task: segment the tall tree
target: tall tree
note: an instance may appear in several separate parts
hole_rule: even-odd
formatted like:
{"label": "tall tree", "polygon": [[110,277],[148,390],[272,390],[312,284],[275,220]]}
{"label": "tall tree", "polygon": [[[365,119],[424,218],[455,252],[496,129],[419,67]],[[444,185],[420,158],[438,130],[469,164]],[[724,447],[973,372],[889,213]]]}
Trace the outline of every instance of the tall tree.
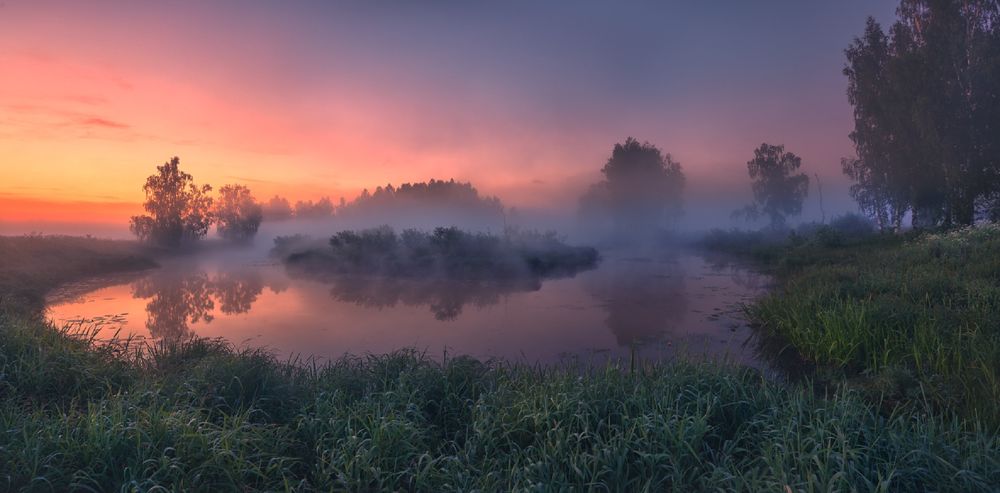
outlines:
{"label": "tall tree", "polygon": [[845,160],[844,172],[857,182],[851,191],[865,212],[898,228],[906,212],[910,212],[914,226],[969,224],[975,220],[977,205],[991,202],[1000,185],[1000,144],[995,136],[1000,124],[1000,5],[996,0],[902,0],[897,10],[897,18],[887,36],[878,23],[869,18],[864,34],[846,50],[849,101],[854,107],[855,128],[851,135],[858,158]]}
{"label": "tall tree", "polygon": [[786,216],[799,214],[804,200],[808,193],[809,177],[804,173],[797,173],[801,165],[801,158],[790,152],[785,152],[783,145],[772,145],[764,143],[754,151],[754,158],[747,162],[748,173],[752,181],[754,203],[737,212],[746,215],[748,219],[753,219],[761,215],[768,217],[772,228],[780,229],[785,226]]}
{"label": "tall tree", "polygon": [[210,185],[199,186],[195,184],[191,175],[179,170],[179,157],[175,157],[157,168],[157,174],[149,176],[143,188],[146,198],[143,206],[147,214],[131,217],[130,230],[142,240],[169,247],[176,247],[187,241],[198,240],[206,234],[213,220],[212,209],[212,198],[207,194],[212,190]]}
{"label": "tall tree", "polygon": [[601,170],[604,180],[595,184],[581,197],[580,210],[585,219],[607,215],[621,232],[629,233],[652,232],[666,223],[680,217],[683,210],[683,191],[685,180],[681,165],[654,145],[647,142],[643,143],[629,136],[624,143],[615,144],[609,159]]}
{"label": "tall tree", "polygon": [[854,143],[858,158],[846,158],[842,160],[842,171],[855,182],[849,191],[863,212],[874,218],[880,229],[900,229],[905,214],[910,207],[912,192],[916,185],[916,176],[903,172],[908,163],[916,167],[916,155],[910,155],[910,150],[899,144],[906,139],[897,130],[907,111],[907,100],[901,92],[887,91],[886,86],[890,83],[885,79],[890,56],[889,40],[879,25],[869,18],[865,32],[846,53],[849,63],[844,73],[848,76],[848,100],[854,106],[855,128],[850,137]]}
{"label": "tall tree", "polygon": [[217,233],[224,238],[236,241],[244,241],[253,238],[256,234],[263,217],[263,210],[260,204],[253,197],[248,187],[241,185],[225,185],[219,189],[219,198],[216,204],[215,213]]}

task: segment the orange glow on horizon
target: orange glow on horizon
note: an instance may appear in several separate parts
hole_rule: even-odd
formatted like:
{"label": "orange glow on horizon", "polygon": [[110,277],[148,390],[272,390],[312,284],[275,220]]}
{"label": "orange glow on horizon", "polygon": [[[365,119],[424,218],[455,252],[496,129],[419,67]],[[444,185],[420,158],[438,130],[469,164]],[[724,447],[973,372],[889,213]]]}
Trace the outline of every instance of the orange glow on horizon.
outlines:
{"label": "orange glow on horizon", "polygon": [[[744,164],[760,142],[783,143],[803,157],[810,174],[821,174],[827,198],[848,195],[838,159],[851,154],[850,118],[839,67],[850,32],[823,46],[823,73],[797,69],[816,55],[786,61],[798,71],[768,70],[740,82],[752,56],[774,61],[773,44],[750,45],[746,40],[692,48],[691,53],[662,51],[663,61],[618,65],[616,61],[645,36],[673,36],[672,30],[657,28],[639,37],[608,37],[608,51],[584,49],[594,33],[569,26],[539,43],[511,39],[490,14],[451,23],[429,14],[420,25],[389,12],[310,5],[248,7],[196,2],[168,6],[135,2],[82,3],[14,0],[0,5],[0,65],[8,76],[0,77],[0,221],[106,221],[124,224],[144,200],[142,185],[156,167],[176,155],[198,184],[247,184],[260,202],[278,194],[290,200],[351,199],[365,188],[440,178],[471,182],[479,191],[520,209],[572,210],[584,189],[595,181],[613,145],[630,135],[656,144],[683,164],[691,197],[739,201],[750,194]],[[454,41],[469,37],[469,49]],[[478,33],[479,23],[493,28]],[[734,29],[733,40],[746,37]]]}
{"label": "orange glow on horizon", "polygon": [[142,213],[142,206],[136,203],[102,201],[97,202],[70,200],[60,201],[32,198],[0,196],[0,211],[4,211],[0,217],[0,221],[21,222],[68,222],[115,224],[126,224],[130,216]]}

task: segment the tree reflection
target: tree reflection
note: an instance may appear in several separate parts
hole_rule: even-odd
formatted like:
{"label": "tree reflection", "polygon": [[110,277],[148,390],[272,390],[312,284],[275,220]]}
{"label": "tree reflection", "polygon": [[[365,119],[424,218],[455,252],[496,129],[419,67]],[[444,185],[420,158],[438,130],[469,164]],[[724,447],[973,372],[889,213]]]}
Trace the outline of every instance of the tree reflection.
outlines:
{"label": "tree reflection", "polygon": [[216,302],[224,314],[246,313],[264,289],[264,283],[259,273],[251,270],[221,273],[211,277],[203,272],[189,272],[181,273],[162,268],[154,274],[136,281],[132,286],[132,297],[149,299],[146,305],[147,318],[146,326],[153,338],[171,340],[180,340],[191,336],[190,324],[202,322],[209,323],[213,321]]}
{"label": "tree reflection", "polygon": [[727,275],[732,281],[736,285],[754,292],[765,290],[772,281],[770,276],[754,271],[745,267],[745,263],[742,264],[731,256],[719,254],[703,253],[703,257],[711,270],[716,273]]}
{"label": "tree reflection", "polygon": [[132,296],[136,298],[149,298],[146,307],[147,317],[146,326],[153,338],[179,339],[189,335],[188,324],[201,321],[210,322],[213,318],[214,303],[210,296],[210,280],[204,273],[181,275],[164,271],[140,280],[133,284]]}
{"label": "tree reflection", "polygon": [[449,321],[458,318],[468,304],[480,308],[497,304],[507,295],[518,292],[538,291],[541,287],[541,281],[533,278],[510,281],[394,278],[377,276],[350,276],[322,275],[298,269],[290,269],[289,274],[294,277],[306,278],[323,282],[331,285],[331,296],[338,301],[353,303],[360,306],[379,309],[393,307],[399,304],[410,306],[427,306],[438,321]]}
{"label": "tree reflection", "polygon": [[602,302],[607,312],[605,323],[615,336],[617,343],[621,346],[639,345],[660,340],[680,325],[687,310],[688,301],[685,293],[684,274],[675,258],[632,257],[607,261],[606,267],[585,281],[585,289],[593,296]]}
{"label": "tree reflection", "polygon": [[241,272],[228,272],[217,275],[212,285],[212,291],[219,302],[221,312],[227,314],[238,314],[248,312],[263,290],[264,286],[261,276],[253,271],[245,271]]}

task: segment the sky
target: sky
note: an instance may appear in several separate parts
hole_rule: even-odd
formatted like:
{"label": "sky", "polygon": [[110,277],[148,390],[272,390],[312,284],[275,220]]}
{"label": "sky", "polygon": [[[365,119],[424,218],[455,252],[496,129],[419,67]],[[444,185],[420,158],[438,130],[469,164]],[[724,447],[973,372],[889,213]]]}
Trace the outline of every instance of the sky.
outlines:
{"label": "sky", "polygon": [[[839,159],[853,154],[851,108],[847,101],[843,51],[861,31],[868,15],[886,24],[894,17],[894,0],[764,1],[381,2],[259,1],[168,2],[0,0],[0,225],[108,224],[123,224],[140,209],[144,179],[175,154],[199,184],[246,183],[260,200],[278,194],[291,199],[352,198],[364,188],[437,178],[470,181],[482,191],[523,209],[570,210],[587,185],[595,181],[614,144],[630,136],[655,144],[681,163],[688,178],[688,221],[697,223],[724,216],[751,196],[745,164],[760,143],[782,144],[803,158],[803,170],[821,181],[827,214],[852,209]],[[818,196],[814,188],[805,207],[806,216],[817,216]]]}

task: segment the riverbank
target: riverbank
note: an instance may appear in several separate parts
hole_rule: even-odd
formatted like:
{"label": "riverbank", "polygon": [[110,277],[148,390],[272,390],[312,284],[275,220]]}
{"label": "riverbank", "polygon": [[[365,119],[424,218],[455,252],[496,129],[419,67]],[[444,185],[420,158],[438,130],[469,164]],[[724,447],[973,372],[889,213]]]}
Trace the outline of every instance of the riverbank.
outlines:
{"label": "riverbank", "polygon": [[797,355],[818,368],[817,377],[825,383],[846,381],[889,408],[902,403],[929,402],[939,413],[978,420],[997,428],[1000,422],[1000,324],[1000,225],[987,225],[948,232],[867,237],[829,242],[813,236],[780,243],[754,243],[741,236],[738,243],[742,253],[771,271],[781,280],[780,287],[749,307],[748,313],[765,337],[780,341],[771,345],[791,347]]}
{"label": "riverbank", "polygon": [[24,235],[20,236],[0,236],[0,309],[17,311],[23,314],[36,313],[43,308],[45,294],[65,283],[84,280],[95,276],[154,268],[158,265],[153,258],[155,252],[133,241],[108,240],[85,237],[61,236]]}
{"label": "riverbank", "polygon": [[[842,389],[822,397],[807,387],[769,382],[753,370],[723,365],[683,363],[594,368],[485,363],[462,357],[439,362],[413,352],[339,360],[324,364],[278,360],[261,350],[238,350],[220,341],[199,339],[179,344],[140,347],[128,341],[97,346],[86,334],[69,334],[35,318],[8,313],[0,319],[0,471],[0,490],[120,489],[221,490],[407,490],[411,491],[568,489],[645,490],[891,490],[988,491],[1000,482],[1000,439],[968,421],[942,417],[911,402],[886,413],[855,390]],[[43,286],[55,278],[50,272],[80,272],[67,267],[46,265],[45,271],[20,270],[29,285]]]}

